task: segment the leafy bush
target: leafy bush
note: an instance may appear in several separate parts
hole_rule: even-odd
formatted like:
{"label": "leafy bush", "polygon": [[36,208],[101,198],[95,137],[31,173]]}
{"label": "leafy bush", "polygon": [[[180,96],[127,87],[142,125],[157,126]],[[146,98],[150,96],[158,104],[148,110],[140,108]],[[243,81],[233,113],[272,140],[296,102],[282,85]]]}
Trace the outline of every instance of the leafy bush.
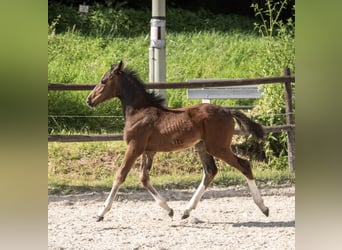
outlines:
{"label": "leafy bush", "polygon": [[[120,5],[112,6],[105,6],[97,4],[90,6],[88,14],[80,13],[76,7],[68,6],[57,3],[50,3],[48,7],[49,13],[48,21],[51,25],[58,16],[60,18],[56,27],[56,32],[59,33],[72,30],[77,31],[84,35],[106,38],[136,36],[149,34],[150,29],[151,9],[142,9],[138,10],[134,9],[124,8]],[[167,32],[184,32],[211,31],[219,31],[221,32],[236,31],[242,32],[250,30],[253,20],[246,17],[242,18],[237,15],[226,15],[214,14],[206,10],[201,10],[194,12],[186,10],[174,8],[167,8],[166,13],[167,18],[166,25]]]}
{"label": "leafy bush", "polygon": [[[251,4],[256,16],[261,18],[261,23],[254,23],[255,27],[259,34],[265,37],[265,45],[262,50],[267,58],[264,71],[268,75],[279,75],[283,72],[284,68],[290,68],[293,74],[295,69],[294,65],[295,49],[293,41],[294,37],[294,24],[291,17],[285,23],[279,19],[281,13],[285,8],[289,1],[288,0],[282,1],[267,0],[265,4],[267,9],[260,8],[257,4]],[[285,106],[284,85],[280,84],[272,84],[263,87],[263,98],[260,99],[257,106],[253,112],[256,116],[256,119],[264,125],[269,126],[286,124],[286,120],[285,113]],[[266,157],[270,166],[277,168],[282,168],[287,166],[287,135],[285,131],[278,133],[271,133],[267,134],[264,147]],[[275,64],[278,67],[270,67]]]}
{"label": "leafy bush", "polygon": [[149,32],[149,28],[148,26],[150,17],[148,17],[149,13],[148,11],[126,9],[120,8],[120,5],[111,7],[97,4],[90,6],[88,13],[80,13],[76,7],[68,6],[57,3],[52,3],[48,5],[49,11],[49,16],[48,20],[50,24],[55,20],[57,16],[60,16],[57,28],[57,33],[64,32],[70,30],[76,30],[84,35],[89,35],[97,37],[131,36]]}

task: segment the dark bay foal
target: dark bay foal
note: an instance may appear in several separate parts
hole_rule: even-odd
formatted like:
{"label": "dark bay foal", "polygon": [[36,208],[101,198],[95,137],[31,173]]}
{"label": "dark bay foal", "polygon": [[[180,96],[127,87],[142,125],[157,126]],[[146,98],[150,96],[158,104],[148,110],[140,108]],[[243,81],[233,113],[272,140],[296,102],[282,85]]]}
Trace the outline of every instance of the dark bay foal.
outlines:
{"label": "dark bay foal", "polygon": [[110,209],[120,186],[124,181],[132,166],[138,157],[142,155],[141,172],[140,178],[143,185],[151,194],[159,205],[167,211],[169,216],[173,217],[173,211],[168,205],[166,201],[149,182],[149,172],[152,166],[154,156],[156,152],[166,152],[180,150],[195,145],[201,159],[204,174],[201,183],[186,207],[182,219],[189,217],[191,211],[195,209],[205,191],[217,173],[217,168],[213,156],[219,158],[238,170],[245,176],[254,201],[263,213],[268,217],[269,209],[265,205],[255,182],[249,161],[236,156],[231,150],[231,143],[234,130],[234,119],[244,132],[250,133],[258,139],[262,139],[264,134],[262,127],[240,112],[210,104],[200,104],[177,109],[171,109],[163,106],[163,99],[152,93],[147,92],[143,83],[134,71],[128,69],[124,69],[122,61],[117,65],[112,65],[111,69],[106,73],[88,96],[87,102],[90,107],[94,107],[100,103],[115,97],[120,98],[125,118],[124,139],[128,147],[121,165],[116,174],[111,191],[103,206],[99,211],[97,221],[103,220],[104,216]]}

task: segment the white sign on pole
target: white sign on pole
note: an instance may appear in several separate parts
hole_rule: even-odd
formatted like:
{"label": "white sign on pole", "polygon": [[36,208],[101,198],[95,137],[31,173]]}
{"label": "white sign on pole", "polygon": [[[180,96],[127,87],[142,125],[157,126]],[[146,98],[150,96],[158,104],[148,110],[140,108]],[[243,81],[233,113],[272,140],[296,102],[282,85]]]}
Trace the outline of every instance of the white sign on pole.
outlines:
{"label": "white sign on pole", "polygon": [[89,6],[84,4],[80,4],[79,7],[79,12],[84,13],[88,13],[89,9]]}

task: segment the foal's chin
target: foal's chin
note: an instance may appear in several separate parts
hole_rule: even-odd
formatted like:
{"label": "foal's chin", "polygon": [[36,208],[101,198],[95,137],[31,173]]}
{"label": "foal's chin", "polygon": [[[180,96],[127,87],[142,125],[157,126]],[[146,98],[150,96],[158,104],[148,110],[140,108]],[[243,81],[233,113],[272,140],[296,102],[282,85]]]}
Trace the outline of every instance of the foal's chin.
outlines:
{"label": "foal's chin", "polygon": [[88,107],[92,108],[93,109],[97,108],[96,107],[96,105],[92,104],[88,104],[87,102]]}
{"label": "foal's chin", "polygon": [[97,103],[93,102],[88,99],[86,102],[89,107],[91,108],[95,108],[97,105]]}

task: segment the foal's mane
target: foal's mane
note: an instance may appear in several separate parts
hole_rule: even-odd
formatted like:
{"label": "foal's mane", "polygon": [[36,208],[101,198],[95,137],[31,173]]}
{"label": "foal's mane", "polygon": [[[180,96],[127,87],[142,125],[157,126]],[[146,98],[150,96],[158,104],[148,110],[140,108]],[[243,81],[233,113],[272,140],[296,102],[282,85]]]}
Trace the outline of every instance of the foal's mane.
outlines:
{"label": "foal's mane", "polygon": [[136,72],[130,68],[126,68],[121,71],[126,74],[126,76],[130,82],[134,84],[134,86],[140,90],[143,94],[144,96],[149,102],[152,106],[161,107],[161,108],[164,106],[162,106],[165,101],[165,99],[153,91],[152,92],[148,92],[146,91],[146,87],[144,83]]}

